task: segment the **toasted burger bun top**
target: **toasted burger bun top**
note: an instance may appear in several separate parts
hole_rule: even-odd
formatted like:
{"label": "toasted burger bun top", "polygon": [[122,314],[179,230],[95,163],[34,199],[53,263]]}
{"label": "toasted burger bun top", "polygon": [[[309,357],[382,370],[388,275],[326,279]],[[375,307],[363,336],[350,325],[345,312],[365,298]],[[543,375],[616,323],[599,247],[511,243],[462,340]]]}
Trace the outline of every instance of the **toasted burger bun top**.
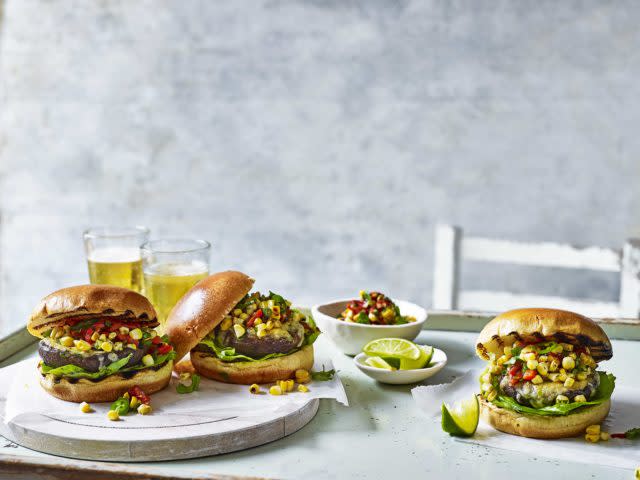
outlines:
{"label": "toasted burger bun top", "polygon": [[501,354],[504,346],[510,346],[516,341],[553,341],[567,343],[579,346],[588,346],[595,361],[606,360],[612,358],[612,347],[609,339],[605,332],[592,320],[577,313],[561,310],[542,308],[526,308],[508,311],[497,316],[484,327],[477,340],[476,351],[478,355],[485,360],[489,360],[489,353]]}
{"label": "toasted burger bun top", "polygon": [[183,296],[169,314],[166,325],[166,332],[169,336],[176,352],[176,363],[193,348],[210,332],[215,328],[234,307],[252,288],[254,280],[248,276],[238,271],[227,271],[214,274],[200,281]]}
{"label": "toasted burger bun top", "polygon": [[153,325],[157,325],[157,316],[154,308],[148,299],[142,295],[129,289],[108,285],[79,285],[58,290],[43,298],[33,311],[27,326],[29,332],[33,335],[41,337],[43,332],[58,324],[63,324],[66,319],[71,317],[99,315],[100,317],[111,316],[130,316],[133,320],[148,322]]}

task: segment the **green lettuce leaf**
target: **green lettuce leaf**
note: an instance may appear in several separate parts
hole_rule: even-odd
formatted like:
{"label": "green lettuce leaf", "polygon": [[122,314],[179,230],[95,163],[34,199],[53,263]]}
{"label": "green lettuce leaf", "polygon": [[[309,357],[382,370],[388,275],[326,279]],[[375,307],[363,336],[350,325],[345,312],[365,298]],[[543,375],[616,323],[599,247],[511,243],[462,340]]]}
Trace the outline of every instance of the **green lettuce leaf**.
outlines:
{"label": "green lettuce leaf", "polygon": [[600,385],[589,401],[585,402],[575,402],[564,404],[558,404],[547,406],[540,408],[534,408],[522,405],[517,402],[512,397],[502,396],[498,396],[492,403],[499,407],[526,414],[546,416],[562,416],[567,415],[582,407],[601,404],[610,398],[615,387],[615,375],[603,372],[597,372],[600,377]]}
{"label": "green lettuce leaf", "polygon": [[119,372],[124,372],[140,370],[163,364],[175,357],[175,350],[165,354],[154,357],[154,364],[150,366],[139,364],[129,367],[125,367],[132,355],[125,357],[102,368],[96,372],[90,372],[80,367],[71,364],[58,367],[51,367],[42,362],[41,367],[42,373],[51,374],[57,377],[97,379]]}
{"label": "green lettuce leaf", "polygon": [[254,358],[240,354],[236,354],[235,348],[220,346],[217,341],[213,340],[209,337],[205,337],[200,343],[205,345],[211,349],[220,360],[229,362],[244,361],[242,362],[259,361],[284,356],[289,354],[279,353],[274,353],[266,355],[260,358]]}

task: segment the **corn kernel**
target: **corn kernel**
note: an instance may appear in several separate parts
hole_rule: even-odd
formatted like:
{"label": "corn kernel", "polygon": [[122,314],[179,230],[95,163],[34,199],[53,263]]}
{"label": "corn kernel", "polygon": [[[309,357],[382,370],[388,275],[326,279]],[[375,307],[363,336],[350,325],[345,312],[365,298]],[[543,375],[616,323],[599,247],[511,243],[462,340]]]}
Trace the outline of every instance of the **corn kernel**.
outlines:
{"label": "corn kernel", "polygon": [[572,370],[575,366],[575,361],[573,358],[569,357],[564,357],[562,360],[562,367],[566,370]]}
{"label": "corn kernel", "polygon": [[91,340],[95,342],[96,341],[98,340],[100,336],[99,331],[98,333],[97,331],[93,333],[90,338],[91,338]]}
{"label": "corn kernel", "polygon": [[263,338],[267,335],[267,331],[264,329],[258,329],[256,333],[256,336],[259,338]]}
{"label": "corn kernel", "polygon": [[113,349],[113,345],[110,341],[106,341],[101,343],[101,349],[106,352],[111,352]]}
{"label": "corn kernel", "polygon": [[112,421],[117,421],[121,418],[116,410],[109,410],[109,412],[107,414],[108,419]]}
{"label": "corn kernel", "polygon": [[66,347],[70,347],[74,345],[73,337],[65,336],[59,339],[60,344]]}
{"label": "corn kernel", "polygon": [[114,340],[112,339],[116,338],[117,334],[116,332],[111,332],[112,333],[109,333],[108,337],[110,340]]}
{"label": "corn kernel", "polygon": [[274,328],[274,322],[272,320],[268,320],[266,323],[266,329],[270,330]]}
{"label": "corn kernel", "polygon": [[140,403],[136,396],[131,396],[129,404],[130,408],[136,408]]}
{"label": "corn kernel", "polygon": [[244,320],[248,319],[248,314],[246,313],[242,313],[240,316],[241,319]]}
{"label": "corn kernel", "polygon": [[87,342],[83,340],[74,340],[74,344],[75,348],[81,351],[87,351],[91,349],[91,345]]}
{"label": "corn kernel", "polygon": [[237,324],[235,325],[234,326],[234,331],[237,338],[239,338],[243,336],[246,332],[245,328],[242,326]]}
{"label": "corn kernel", "polygon": [[137,349],[137,346],[135,344],[129,343],[131,344],[127,344],[126,347],[130,349],[135,350]]}
{"label": "corn kernel", "polygon": [[135,340],[139,340],[141,339],[143,335],[141,329],[137,328],[135,328],[129,332],[130,337]]}
{"label": "corn kernel", "polygon": [[548,377],[552,382],[557,382],[558,380],[559,374],[557,373],[550,373],[549,372]]}
{"label": "corn kernel", "polygon": [[543,362],[538,364],[537,369],[538,373],[542,376],[547,376],[548,374],[548,364]]}
{"label": "corn kernel", "polygon": [[552,360],[549,364],[549,370],[550,372],[554,372],[558,370],[559,366],[559,365],[558,361],[554,360]]}
{"label": "corn kernel", "polygon": [[554,353],[559,354],[563,352],[563,350],[564,350],[562,345],[558,345],[552,349],[552,353]]}
{"label": "corn kernel", "polygon": [[222,322],[221,329],[222,331],[226,331],[230,329],[233,324],[233,321],[229,318],[227,319],[226,319]]}
{"label": "corn kernel", "polygon": [[129,328],[125,326],[121,326],[119,329],[119,331],[122,335],[126,335],[129,334]]}
{"label": "corn kernel", "polygon": [[575,381],[573,378],[570,377],[565,380],[564,385],[566,388],[570,388],[574,385]]}
{"label": "corn kernel", "polygon": [[541,355],[538,357],[538,361],[541,362],[547,362],[548,360],[548,356],[546,355]]}
{"label": "corn kernel", "polygon": [[277,385],[275,385],[270,387],[269,392],[272,395],[282,395],[282,392],[281,388]]}
{"label": "corn kernel", "polygon": [[540,375],[536,375],[531,381],[532,383],[537,385],[543,383],[543,380],[541,376]]}
{"label": "corn kernel", "polygon": [[310,379],[310,375],[308,371],[304,369],[299,369],[295,371],[295,377],[297,382],[300,383],[305,383],[309,381]]}
{"label": "corn kernel", "polygon": [[561,345],[565,351],[567,351],[572,352],[574,347],[573,346],[572,344],[564,343],[561,344]]}
{"label": "corn kernel", "polygon": [[512,355],[512,347],[507,346],[503,348],[503,353],[508,356]]}
{"label": "corn kernel", "polygon": [[80,405],[80,409],[82,413],[88,413],[92,412],[92,409],[89,403],[85,402],[82,402]]}
{"label": "corn kernel", "polygon": [[104,333],[99,335],[99,340],[104,341],[108,340],[107,339],[106,333],[105,335]]}
{"label": "corn kernel", "polygon": [[536,360],[531,360],[527,361],[527,368],[531,370],[536,370],[538,365],[538,361]]}
{"label": "corn kernel", "polygon": [[309,388],[305,385],[301,384],[299,384],[297,388],[298,391],[304,393],[309,392]]}
{"label": "corn kernel", "polygon": [[239,316],[243,313],[241,309],[240,309],[237,308],[233,310],[233,315],[235,316]]}
{"label": "corn kernel", "polygon": [[485,373],[485,374],[481,376],[481,381],[484,383],[490,383],[491,381],[491,374],[489,373]]}
{"label": "corn kernel", "polygon": [[498,374],[502,372],[502,367],[498,365],[493,365],[495,366],[490,367],[490,372],[497,375]]}
{"label": "corn kernel", "polygon": [[252,384],[249,388],[250,393],[254,394],[258,394],[261,393],[260,386],[257,384]]}
{"label": "corn kernel", "polygon": [[599,435],[594,435],[586,434],[585,436],[585,440],[592,443],[596,443],[599,441],[600,437]]}
{"label": "corn kernel", "polygon": [[259,325],[263,325],[262,319],[260,318],[258,318],[254,320],[254,325],[258,326]]}
{"label": "corn kernel", "polygon": [[280,328],[282,325],[282,323],[278,320],[277,319],[274,323],[274,328]]}
{"label": "corn kernel", "polygon": [[294,380],[292,379],[290,379],[286,381],[287,386],[287,390],[288,392],[292,392],[294,390],[295,384]]}
{"label": "corn kernel", "polygon": [[556,403],[564,404],[569,402],[569,398],[567,396],[563,395],[558,395],[556,398]]}
{"label": "corn kernel", "polygon": [[606,432],[600,432],[600,440],[603,441],[608,441],[610,438],[610,434]]}
{"label": "corn kernel", "polygon": [[493,385],[492,387],[491,383],[486,382],[482,384],[481,389],[482,392],[488,392],[493,390]]}
{"label": "corn kernel", "polygon": [[152,356],[153,355],[147,354],[144,356],[143,356],[141,360],[144,365],[150,367],[148,366],[152,366],[154,364],[154,360]]}
{"label": "corn kernel", "polygon": [[128,392],[125,392],[122,396],[123,398],[128,399],[130,398],[130,396]]}
{"label": "corn kernel", "polygon": [[583,395],[578,395],[574,397],[574,402],[586,402],[587,400],[585,396]]}
{"label": "corn kernel", "polygon": [[150,338],[154,338],[159,335],[158,334],[156,330],[152,330],[148,333],[150,333]]}
{"label": "corn kernel", "polygon": [[150,414],[152,412],[152,408],[150,405],[146,404],[142,404],[138,406],[137,411],[139,414],[144,415]]}
{"label": "corn kernel", "polygon": [[557,380],[562,383],[563,383],[569,378],[565,372],[560,372]]}
{"label": "corn kernel", "polygon": [[576,378],[579,380],[586,380],[588,376],[586,373],[582,372],[576,374]]}
{"label": "corn kernel", "polygon": [[114,350],[116,351],[122,351],[124,346],[122,342],[117,342],[115,343],[114,344]]}
{"label": "corn kernel", "polygon": [[596,424],[592,425],[591,425],[586,428],[586,433],[589,434],[600,434],[601,429],[600,425]]}

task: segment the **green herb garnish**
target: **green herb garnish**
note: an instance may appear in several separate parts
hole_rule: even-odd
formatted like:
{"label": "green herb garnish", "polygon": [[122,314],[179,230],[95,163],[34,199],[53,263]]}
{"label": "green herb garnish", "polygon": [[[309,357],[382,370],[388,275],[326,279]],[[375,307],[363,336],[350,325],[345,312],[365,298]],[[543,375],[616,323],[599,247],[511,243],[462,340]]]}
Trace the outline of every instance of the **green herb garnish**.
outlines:
{"label": "green herb garnish", "polygon": [[187,386],[179,382],[176,388],[177,393],[182,394],[188,394],[198,390],[200,381],[200,376],[196,374],[192,374],[191,379],[191,384]]}
{"label": "green herb garnish", "polygon": [[311,376],[314,381],[328,381],[332,380],[335,374],[336,373],[334,369],[326,371],[325,370],[323,365],[323,370],[319,372],[311,372]]}

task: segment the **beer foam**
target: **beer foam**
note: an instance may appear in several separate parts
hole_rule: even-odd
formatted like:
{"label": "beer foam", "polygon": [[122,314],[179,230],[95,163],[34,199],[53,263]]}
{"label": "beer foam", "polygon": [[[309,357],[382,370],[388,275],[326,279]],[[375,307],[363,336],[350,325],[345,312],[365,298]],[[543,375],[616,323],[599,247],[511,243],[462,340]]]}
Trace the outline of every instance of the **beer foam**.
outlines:
{"label": "beer foam", "polygon": [[208,271],[208,267],[207,263],[199,261],[194,261],[189,263],[167,263],[152,265],[145,268],[144,273],[150,275],[177,276],[187,276],[205,273]]}
{"label": "beer foam", "polygon": [[106,247],[93,250],[87,259],[92,262],[105,263],[124,263],[140,261],[141,260],[141,256],[139,248],[131,247]]}

